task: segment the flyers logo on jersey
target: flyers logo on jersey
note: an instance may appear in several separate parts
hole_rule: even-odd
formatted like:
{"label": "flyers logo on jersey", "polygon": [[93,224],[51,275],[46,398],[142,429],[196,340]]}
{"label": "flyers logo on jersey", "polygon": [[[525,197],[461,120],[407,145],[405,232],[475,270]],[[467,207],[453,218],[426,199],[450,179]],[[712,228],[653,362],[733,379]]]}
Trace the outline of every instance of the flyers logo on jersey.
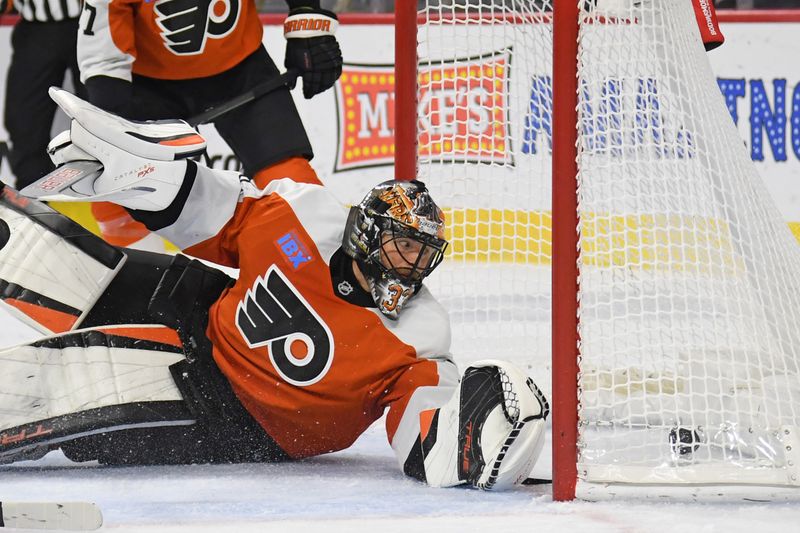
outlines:
{"label": "flyers logo on jersey", "polygon": [[241,11],[240,0],[157,0],[154,5],[154,10],[156,14],[156,23],[161,30],[161,36],[167,49],[177,55],[194,55],[201,54],[204,50],[208,38],[217,39],[225,37],[236,27]]}
{"label": "flyers logo on jersey", "polygon": [[272,265],[263,278],[259,276],[237,307],[236,324],[243,338],[251,349],[267,346],[270,359],[275,369],[285,381],[298,386],[309,386],[321,380],[329,370],[333,359],[334,340],[330,329],[276,265]]}
{"label": "flyers logo on jersey", "polygon": [[295,270],[297,270],[312,261],[313,257],[309,252],[307,247],[301,240],[295,231],[290,231],[277,239],[275,243],[283,255],[288,264]]}

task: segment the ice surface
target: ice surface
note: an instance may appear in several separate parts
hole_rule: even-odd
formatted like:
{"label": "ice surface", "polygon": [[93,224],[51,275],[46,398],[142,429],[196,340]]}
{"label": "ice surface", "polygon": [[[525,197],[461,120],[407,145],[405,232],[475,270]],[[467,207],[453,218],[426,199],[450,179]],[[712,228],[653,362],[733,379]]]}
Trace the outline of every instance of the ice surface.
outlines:
{"label": "ice surface", "polygon": [[[266,531],[387,532],[405,531],[442,533],[471,531],[510,532],[713,532],[800,531],[800,506],[786,503],[710,504],[552,502],[550,485],[527,486],[507,493],[490,493],[461,488],[433,489],[404,476],[396,463],[379,420],[347,451],[287,464],[251,464],[218,466],[132,467],[113,468],[72,464],[56,451],[37,462],[0,467],[0,501],[68,501],[83,500],[96,502],[104,511],[104,530],[131,532],[262,532]],[[35,333],[0,310],[0,346],[7,346],[35,338]],[[550,450],[547,445],[533,475],[549,478]]]}

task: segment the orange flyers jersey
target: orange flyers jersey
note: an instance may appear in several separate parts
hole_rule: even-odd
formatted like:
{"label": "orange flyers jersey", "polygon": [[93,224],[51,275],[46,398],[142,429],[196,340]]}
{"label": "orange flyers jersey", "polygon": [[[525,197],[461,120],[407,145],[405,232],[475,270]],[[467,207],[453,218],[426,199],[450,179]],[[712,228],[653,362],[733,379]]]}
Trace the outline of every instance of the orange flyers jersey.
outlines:
{"label": "orange flyers jersey", "polygon": [[78,40],[78,59],[82,81],[100,75],[131,80],[131,72],[153,78],[177,80],[212,76],[232,68],[260,46],[263,29],[253,0],[86,0],[80,21]]}
{"label": "orange flyers jersey", "polygon": [[[206,230],[172,232],[171,236],[182,242],[187,252],[205,259],[240,268],[238,279],[211,308],[207,333],[214,346],[214,358],[245,407],[291,457],[304,457],[346,448],[389,407],[386,423],[390,441],[399,433],[405,450],[419,437],[419,411],[440,405],[450,397],[458,380],[449,353],[449,320],[446,313],[424,286],[410,301],[396,322],[386,318],[375,308],[361,305],[353,298],[367,296],[352,277],[351,261],[340,249],[347,211],[323,186],[296,183],[287,178],[271,182],[265,190],[246,187],[234,211],[216,219],[221,228],[211,239],[197,240]],[[213,193],[213,171],[201,167],[194,185],[208,188],[191,194],[183,212],[197,212],[194,204],[233,197],[225,193]],[[438,391],[432,395],[418,393],[427,390]]]}

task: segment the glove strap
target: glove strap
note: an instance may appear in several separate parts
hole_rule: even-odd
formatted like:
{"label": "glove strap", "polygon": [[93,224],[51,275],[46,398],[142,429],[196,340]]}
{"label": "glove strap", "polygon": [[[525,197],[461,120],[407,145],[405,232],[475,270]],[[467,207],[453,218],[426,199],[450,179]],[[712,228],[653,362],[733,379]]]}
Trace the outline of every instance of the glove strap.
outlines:
{"label": "glove strap", "polygon": [[301,13],[289,15],[284,22],[284,36],[286,39],[299,38],[307,38],[334,35],[338,27],[338,20],[334,17],[320,13],[313,13]]}

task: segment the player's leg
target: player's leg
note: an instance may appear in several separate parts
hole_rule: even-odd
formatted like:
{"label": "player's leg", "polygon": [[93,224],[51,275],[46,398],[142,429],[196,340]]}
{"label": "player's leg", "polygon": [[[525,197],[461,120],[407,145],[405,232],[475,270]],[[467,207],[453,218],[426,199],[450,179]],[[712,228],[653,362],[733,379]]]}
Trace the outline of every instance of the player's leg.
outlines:
{"label": "player's leg", "polygon": [[46,152],[56,105],[49,97],[47,90],[50,85],[61,86],[66,68],[63,60],[62,43],[56,43],[61,27],[70,28],[75,33],[75,22],[33,23],[21,19],[12,32],[13,56],[8,69],[4,113],[4,122],[11,144],[9,160],[12,171],[17,179],[16,185],[19,190],[52,170],[53,166]]}
{"label": "player's leg", "polygon": [[184,358],[176,332],[160,326],[130,327],[125,329],[83,330],[53,336],[25,345],[0,350],[0,462],[11,462],[27,458],[35,458],[79,436],[103,432],[119,426],[130,427],[195,423],[182,401],[168,367]]}
{"label": "player's leg", "polygon": [[256,172],[253,176],[252,181],[260,188],[265,188],[271,181],[288,177],[297,183],[322,184],[321,181],[307,159],[305,157],[295,156],[279,162]]}
{"label": "player's leg", "polygon": [[[80,79],[80,71],[77,59],[77,28],[69,29],[67,35],[64,36],[64,52],[65,61],[74,90],[74,94],[83,99],[88,101],[88,92],[85,86]],[[78,21],[76,20],[76,27]]]}
{"label": "player's leg", "polygon": [[[267,94],[217,119],[214,124],[220,134],[241,161],[244,174],[254,179],[258,186],[263,187],[272,179],[289,177],[299,182],[321,183],[308,162],[313,156],[313,151],[298,112],[287,87]],[[205,89],[214,91],[208,94],[209,99],[221,91],[214,86],[237,87],[237,93],[243,93],[258,84],[275,77],[280,74],[265,49],[260,48],[231,70],[213,78]]]}
{"label": "player's leg", "polygon": [[128,248],[137,248],[154,251],[163,251],[165,248],[160,237],[155,241],[150,240],[152,234],[142,223],[135,221],[123,207],[109,202],[92,202],[91,207],[91,212],[98,225],[100,233],[105,241],[116,246]]}
{"label": "player's leg", "polygon": [[[122,250],[110,245],[45,204],[21,196],[9,186],[0,191],[0,302],[16,316],[46,335],[102,325],[168,323],[162,311],[152,309],[154,296],[165,289],[165,278],[183,273],[187,264],[195,265],[185,257],[131,250]],[[216,294],[209,292],[209,298],[214,298],[230,279],[216,269],[204,268],[206,280],[215,279]],[[209,283],[199,284],[212,291]]]}
{"label": "player's leg", "polygon": [[[184,353],[192,359],[184,359],[170,366],[170,371],[182,401],[168,406],[176,423],[157,424],[126,428],[122,431],[105,431],[83,436],[61,447],[68,457],[76,461],[98,460],[101,464],[116,465],[262,462],[289,460],[288,456],[252,417],[240,403],[227,380],[213,361],[209,344],[199,351],[196,345]],[[192,423],[178,423],[178,412],[183,415],[182,421]]]}
{"label": "player's leg", "polygon": [[4,187],[0,193],[0,301],[13,314],[43,334],[59,333],[77,328],[125,263],[126,257],[124,253],[103,241],[45,204],[23,197],[11,187]]}
{"label": "player's leg", "polygon": [[151,299],[164,275],[176,258],[170,255],[129,249],[124,252],[126,256],[126,262],[86,315],[80,327],[93,327],[112,324],[149,324],[155,322],[149,311]]}
{"label": "player's leg", "polygon": [[[60,446],[70,458],[112,464],[172,464],[196,462],[272,461],[288,458],[242,406],[212,357],[212,347],[205,335],[210,307],[232,280],[224,273],[181,255],[173,257],[130,250],[124,266],[85,315],[81,329],[52,336],[30,344],[0,351],[0,463],[38,457]],[[19,243],[17,225],[11,236]],[[92,235],[93,241],[112,248]]]}
{"label": "player's leg", "polygon": [[209,352],[191,362],[185,359],[184,345],[173,330],[162,326],[130,325],[122,327],[103,327],[62,334],[26,345],[0,350],[0,463],[39,458],[52,449],[61,448],[69,458],[78,461],[96,460],[104,464],[173,464],[207,462],[266,461],[286,459],[285,455],[240,405],[228,383],[213,363]]}

